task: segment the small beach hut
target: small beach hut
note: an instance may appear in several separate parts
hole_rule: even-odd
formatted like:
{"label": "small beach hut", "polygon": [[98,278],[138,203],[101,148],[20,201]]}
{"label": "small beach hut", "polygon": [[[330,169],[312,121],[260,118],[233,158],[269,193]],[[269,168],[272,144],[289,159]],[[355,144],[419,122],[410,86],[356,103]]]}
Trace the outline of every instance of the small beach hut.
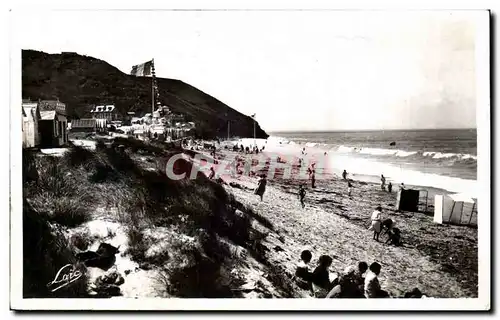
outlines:
{"label": "small beach hut", "polygon": [[403,211],[414,212],[418,212],[419,210],[419,206],[420,190],[407,189],[403,189],[398,192],[397,199],[397,210]]}
{"label": "small beach hut", "polygon": [[445,223],[459,225],[477,225],[477,201],[469,196],[461,193],[456,194],[444,195],[435,195],[434,212],[434,222],[441,224]]}

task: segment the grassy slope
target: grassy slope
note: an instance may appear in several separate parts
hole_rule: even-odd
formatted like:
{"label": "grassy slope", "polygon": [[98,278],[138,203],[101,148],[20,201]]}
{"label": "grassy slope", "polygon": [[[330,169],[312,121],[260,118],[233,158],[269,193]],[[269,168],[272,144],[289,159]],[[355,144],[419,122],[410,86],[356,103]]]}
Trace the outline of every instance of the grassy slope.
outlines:
{"label": "grassy slope", "polygon": [[[31,50],[22,50],[22,56],[23,98],[40,99],[53,99],[57,97],[68,105],[70,118],[88,116],[90,105],[112,103],[116,105],[118,111],[124,116],[128,111],[151,112],[151,78],[135,77],[123,73],[116,68],[101,60],[86,56],[74,55],[49,54]],[[161,102],[167,105],[175,112],[184,114],[188,120],[196,122],[198,133],[208,136],[212,135],[227,136],[227,120],[231,121],[232,135],[246,137],[253,137],[253,121],[250,117],[240,113],[207,94],[181,81],[172,79],[158,78]],[[264,139],[268,136],[257,124],[256,129],[256,136]]]}

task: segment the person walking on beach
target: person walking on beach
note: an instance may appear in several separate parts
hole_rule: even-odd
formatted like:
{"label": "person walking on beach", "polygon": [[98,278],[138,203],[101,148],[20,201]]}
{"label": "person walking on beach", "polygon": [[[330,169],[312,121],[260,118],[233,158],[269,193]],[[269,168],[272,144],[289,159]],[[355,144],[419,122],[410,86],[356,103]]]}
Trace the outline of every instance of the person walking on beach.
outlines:
{"label": "person walking on beach", "polygon": [[348,174],[344,168],[344,170],[342,174],[343,179],[346,180],[347,178],[347,174]]}
{"label": "person walking on beach", "polygon": [[351,197],[352,186],[351,181],[352,180],[348,180],[348,196]]}
{"label": "person walking on beach", "polygon": [[391,193],[392,191],[392,184],[393,183],[389,182],[388,187],[388,192]]}
{"label": "person walking on beach", "polygon": [[382,209],[381,206],[378,206],[371,216],[371,225],[368,230],[373,230],[374,234],[373,239],[377,241],[379,241],[379,237],[381,230],[382,225],[381,224],[381,213]]}
{"label": "person walking on beach", "polygon": [[405,190],[405,186],[404,183],[401,183],[400,186],[400,190]]}
{"label": "person walking on beach", "polygon": [[215,176],[215,171],[213,165],[210,169],[210,173],[209,178],[211,181]]}
{"label": "person walking on beach", "polygon": [[298,194],[299,198],[302,208],[305,208],[305,204],[304,201],[306,193],[306,192],[303,185],[300,185],[299,188],[299,190]]}
{"label": "person walking on beach", "polygon": [[315,188],[315,174],[314,163],[309,169],[308,167],[309,177],[311,181],[311,187],[314,188]]}
{"label": "person walking on beach", "polygon": [[263,196],[265,192],[267,181],[265,177],[265,175],[261,175],[261,177],[258,182],[258,185],[254,192],[255,194],[260,196],[262,202],[263,200]]}
{"label": "person walking on beach", "polygon": [[386,180],[383,174],[381,176],[381,189],[384,190],[385,190],[385,184]]}

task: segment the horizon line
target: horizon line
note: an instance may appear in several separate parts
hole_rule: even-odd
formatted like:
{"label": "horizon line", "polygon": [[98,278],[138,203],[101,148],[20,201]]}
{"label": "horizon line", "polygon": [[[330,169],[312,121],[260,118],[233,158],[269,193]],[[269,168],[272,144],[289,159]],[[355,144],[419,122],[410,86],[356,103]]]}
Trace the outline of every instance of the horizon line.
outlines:
{"label": "horizon line", "polygon": [[264,130],[268,133],[319,133],[340,132],[363,132],[386,131],[413,131],[436,130],[477,130],[477,127],[452,127],[450,128],[410,128],[388,129],[344,129],[322,130]]}

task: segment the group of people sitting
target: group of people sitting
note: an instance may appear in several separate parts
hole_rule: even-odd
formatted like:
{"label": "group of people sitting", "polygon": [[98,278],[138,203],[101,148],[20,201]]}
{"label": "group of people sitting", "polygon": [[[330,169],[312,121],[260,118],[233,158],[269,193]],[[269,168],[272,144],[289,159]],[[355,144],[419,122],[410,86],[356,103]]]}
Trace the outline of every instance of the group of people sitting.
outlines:
{"label": "group of people sitting", "polygon": [[308,249],[301,252],[301,258],[295,273],[295,281],[300,288],[310,291],[314,297],[319,298],[385,298],[390,297],[389,293],[381,288],[378,277],[381,271],[381,265],[374,261],[370,266],[365,262],[360,262],[356,265],[347,267],[340,275],[331,279],[329,268],[334,260],[329,255],[323,255],[319,257],[317,266],[311,273],[309,269],[309,265],[312,259],[312,253]]}

